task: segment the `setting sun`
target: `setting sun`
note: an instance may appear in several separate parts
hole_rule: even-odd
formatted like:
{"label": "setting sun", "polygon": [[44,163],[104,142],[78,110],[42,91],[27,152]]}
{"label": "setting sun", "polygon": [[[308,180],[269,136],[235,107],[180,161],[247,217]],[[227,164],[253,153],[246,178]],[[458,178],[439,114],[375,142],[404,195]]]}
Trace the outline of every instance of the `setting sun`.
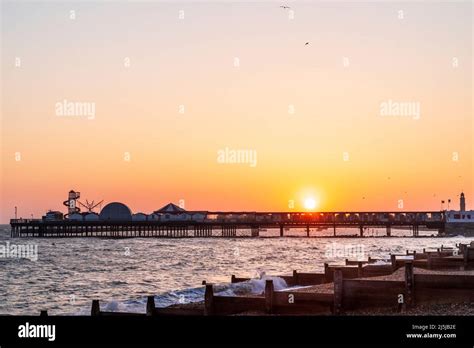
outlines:
{"label": "setting sun", "polygon": [[305,199],[304,204],[305,209],[310,210],[314,210],[316,208],[317,204],[316,200],[314,198],[310,197]]}

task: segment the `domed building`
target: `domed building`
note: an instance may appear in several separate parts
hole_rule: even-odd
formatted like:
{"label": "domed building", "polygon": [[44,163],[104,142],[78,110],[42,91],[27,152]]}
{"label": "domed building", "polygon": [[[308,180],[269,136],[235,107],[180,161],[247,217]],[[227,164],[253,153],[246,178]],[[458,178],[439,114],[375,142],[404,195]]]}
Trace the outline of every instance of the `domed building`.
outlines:
{"label": "domed building", "polygon": [[106,205],[101,211],[99,216],[101,221],[132,221],[132,212],[125,204],[117,202],[113,202]]}
{"label": "domed building", "polygon": [[84,213],[84,221],[98,221],[100,219],[98,214],[94,212],[89,212],[91,213]]}
{"label": "domed building", "polygon": [[132,221],[147,221],[147,215],[143,213],[139,212],[140,213],[133,214],[132,217]]}
{"label": "domed building", "polygon": [[73,221],[83,221],[84,219],[83,215],[81,213],[77,212],[70,214],[68,214],[68,220]]}

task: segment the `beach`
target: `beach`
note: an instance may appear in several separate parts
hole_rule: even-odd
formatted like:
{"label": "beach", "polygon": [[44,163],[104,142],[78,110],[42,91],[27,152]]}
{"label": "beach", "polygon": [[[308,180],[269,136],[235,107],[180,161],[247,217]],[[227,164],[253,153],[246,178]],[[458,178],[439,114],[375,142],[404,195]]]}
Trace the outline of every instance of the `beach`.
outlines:
{"label": "beach", "polygon": [[234,295],[247,291],[256,293],[265,289],[262,281],[254,289],[250,286],[230,284],[230,275],[259,279],[262,274],[277,275],[284,274],[291,275],[294,269],[300,272],[323,272],[323,262],[344,264],[345,258],[369,257],[388,258],[390,253],[405,253],[406,249],[419,250],[425,247],[437,248],[442,244],[453,247],[457,243],[471,242],[474,238],[459,237],[437,238],[306,238],[210,239],[98,239],[10,239],[6,225],[0,237],[0,243],[35,244],[38,250],[37,261],[26,259],[2,259],[1,277],[7,279],[6,286],[0,290],[0,314],[14,314],[35,315],[46,309],[50,315],[90,315],[91,300],[99,299],[104,310],[144,313],[147,296],[154,295],[157,308],[199,302],[204,300],[203,280],[216,285],[219,293]]}

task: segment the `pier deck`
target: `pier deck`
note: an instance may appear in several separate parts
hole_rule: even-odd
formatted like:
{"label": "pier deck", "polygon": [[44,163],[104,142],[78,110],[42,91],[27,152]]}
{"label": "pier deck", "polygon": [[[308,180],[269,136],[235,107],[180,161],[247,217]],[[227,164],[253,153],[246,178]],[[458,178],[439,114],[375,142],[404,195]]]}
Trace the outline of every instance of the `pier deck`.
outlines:
{"label": "pier deck", "polygon": [[[364,237],[364,231],[368,228],[386,228],[386,236],[391,236],[391,228],[405,228],[411,230],[413,238],[419,236],[420,228],[429,229],[443,234],[445,226],[445,217],[443,212],[361,212],[289,213],[223,212],[207,212],[206,218],[201,221],[186,220],[158,221],[76,221],[66,220],[49,221],[37,219],[14,219],[10,221],[11,229],[11,237],[30,237],[49,238],[72,237],[95,237],[118,238],[143,237],[179,238],[200,237],[259,237],[261,229],[278,229],[280,238],[285,236],[285,232],[294,229],[304,229],[306,233],[301,237],[310,237],[310,229],[331,229],[334,237],[338,237],[336,232],[338,228],[355,228],[357,236]],[[248,235],[237,234],[237,230],[249,230]]]}

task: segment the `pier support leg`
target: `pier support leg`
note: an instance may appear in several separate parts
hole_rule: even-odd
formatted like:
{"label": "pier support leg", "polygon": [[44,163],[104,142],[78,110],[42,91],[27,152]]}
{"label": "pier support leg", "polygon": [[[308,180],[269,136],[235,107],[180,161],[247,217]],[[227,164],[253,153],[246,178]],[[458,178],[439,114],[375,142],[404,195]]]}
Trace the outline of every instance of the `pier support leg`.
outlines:
{"label": "pier support leg", "polygon": [[251,227],[251,236],[254,237],[259,237],[259,227]]}
{"label": "pier support leg", "polygon": [[310,228],[308,224],[306,227],[307,238],[308,237],[310,237]]}
{"label": "pier support leg", "polygon": [[419,235],[419,226],[417,225],[413,225],[413,236],[416,237]]}
{"label": "pier support leg", "polygon": [[361,226],[359,227],[360,231],[360,237],[363,237],[363,226]]}
{"label": "pier support leg", "polygon": [[283,225],[280,225],[280,237],[283,237],[284,235],[284,229]]}

